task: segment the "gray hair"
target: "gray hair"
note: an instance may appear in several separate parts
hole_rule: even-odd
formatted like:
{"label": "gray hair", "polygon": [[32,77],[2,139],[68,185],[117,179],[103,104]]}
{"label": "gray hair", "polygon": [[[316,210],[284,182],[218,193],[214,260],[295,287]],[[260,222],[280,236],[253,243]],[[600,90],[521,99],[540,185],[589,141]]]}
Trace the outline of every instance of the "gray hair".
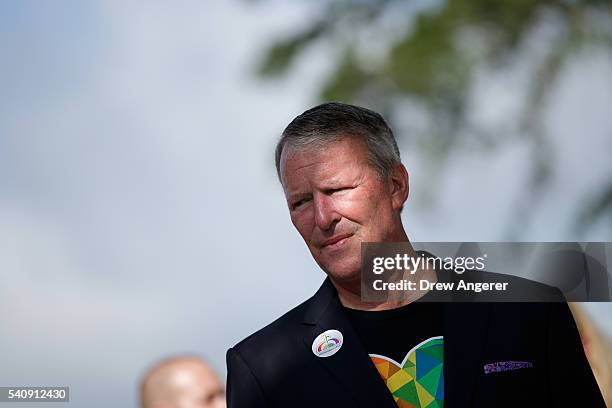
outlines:
{"label": "gray hair", "polygon": [[400,153],[392,131],[381,115],[373,111],[362,107],[342,103],[333,102],[322,104],[308,110],[295,118],[284,130],[275,150],[275,159],[278,178],[282,182],[280,171],[280,162],[283,149],[285,145],[300,149],[316,147],[320,148],[346,137],[353,137],[365,141],[368,152],[368,160],[382,178],[386,178],[393,167],[400,162]]}

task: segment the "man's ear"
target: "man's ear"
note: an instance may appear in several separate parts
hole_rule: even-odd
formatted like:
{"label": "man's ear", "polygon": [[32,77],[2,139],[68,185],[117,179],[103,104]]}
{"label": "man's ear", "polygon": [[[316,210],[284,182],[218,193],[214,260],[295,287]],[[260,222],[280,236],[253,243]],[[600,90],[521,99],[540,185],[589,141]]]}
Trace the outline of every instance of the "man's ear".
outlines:
{"label": "man's ear", "polygon": [[391,196],[393,210],[394,209],[400,212],[409,194],[409,176],[407,171],[403,164],[398,163],[391,169],[389,182],[390,180]]}

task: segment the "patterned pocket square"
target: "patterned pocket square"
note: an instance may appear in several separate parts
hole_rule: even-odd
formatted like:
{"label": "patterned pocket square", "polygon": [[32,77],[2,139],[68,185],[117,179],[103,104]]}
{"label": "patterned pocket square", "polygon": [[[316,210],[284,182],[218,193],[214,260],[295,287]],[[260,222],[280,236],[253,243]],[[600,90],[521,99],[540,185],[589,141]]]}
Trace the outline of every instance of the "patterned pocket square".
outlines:
{"label": "patterned pocket square", "polygon": [[489,374],[497,372],[501,372],[510,371],[528,368],[533,368],[533,363],[526,361],[502,361],[500,362],[488,363],[483,366],[485,374]]}

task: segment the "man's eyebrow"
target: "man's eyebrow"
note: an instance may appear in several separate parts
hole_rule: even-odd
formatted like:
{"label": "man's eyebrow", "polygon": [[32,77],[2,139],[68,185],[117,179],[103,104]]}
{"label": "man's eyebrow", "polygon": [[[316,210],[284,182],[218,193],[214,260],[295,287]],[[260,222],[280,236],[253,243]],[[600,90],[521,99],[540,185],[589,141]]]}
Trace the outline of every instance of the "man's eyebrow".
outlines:
{"label": "man's eyebrow", "polygon": [[359,183],[363,176],[361,175],[356,175],[348,177],[347,176],[343,177],[339,175],[334,175],[324,182],[322,185],[325,188],[334,188],[348,186],[353,186]]}
{"label": "man's eyebrow", "polygon": [[288,201],[292,201],[306,197],[307,197],[312,194],[311,193],[305,192],[296,192],[292,193],[288,193],[287,198]]}

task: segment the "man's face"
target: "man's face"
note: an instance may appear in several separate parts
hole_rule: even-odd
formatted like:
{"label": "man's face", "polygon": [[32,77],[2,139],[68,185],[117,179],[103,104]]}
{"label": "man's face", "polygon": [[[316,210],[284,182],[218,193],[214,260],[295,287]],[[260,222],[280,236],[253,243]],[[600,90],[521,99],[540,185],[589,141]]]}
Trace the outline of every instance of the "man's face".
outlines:
{"label": "man's face", "polygon": [[315,260],[330,277],[337,281],[355,281],[360,275],[362,242],[380,242],[398,240],[399,210],[404,200],[394,190],[393,182],[382,179],[368,161],[365,142],[354,138],[344,138],[320,148],[308,148],[300,151],[290,146],[284,146],[280,164],[282,180],[292,222],[306,243]]}

